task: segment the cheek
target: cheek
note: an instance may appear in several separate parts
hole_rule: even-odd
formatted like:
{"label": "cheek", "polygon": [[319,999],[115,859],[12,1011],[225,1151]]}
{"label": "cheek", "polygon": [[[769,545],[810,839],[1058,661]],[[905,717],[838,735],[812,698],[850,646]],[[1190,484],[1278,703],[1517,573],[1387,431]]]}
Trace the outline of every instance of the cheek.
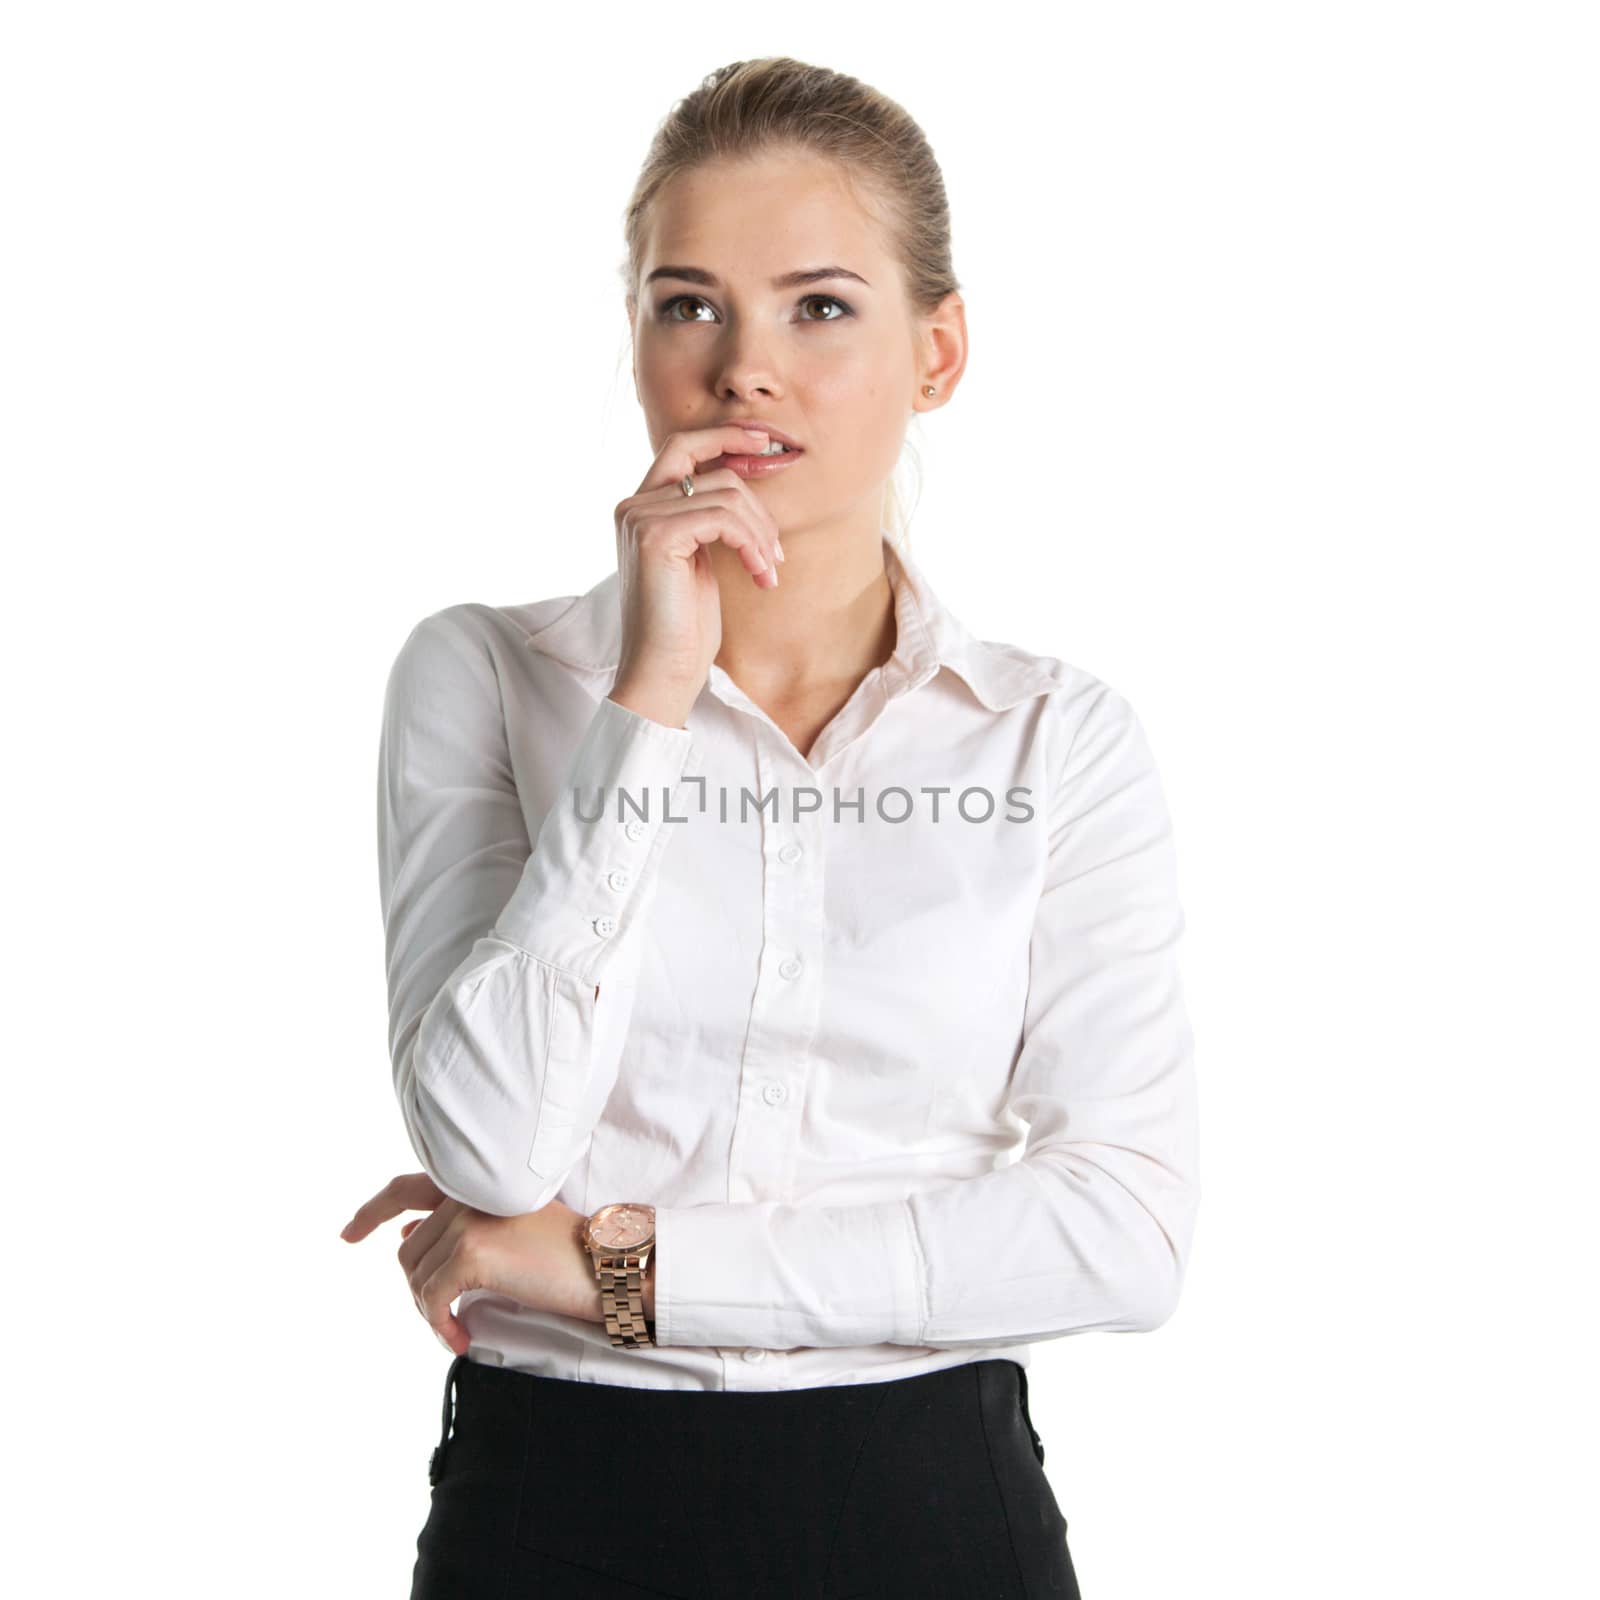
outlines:
{"label": "cheek", "polygon": [[805,413],[825,422],[820,438],[830,462],[859,471],[887,476],[898,462],[911,406],[901,407],[882,361],[851,360],[835,364],[806,385]]}
{"label": "cheek", "polygon": [[640,341],[635,351],[634,367],[641,385],[653,387],[673,382],[677,376],[687,371],[688,366],[681,345],[676,352],[670,343],[646,338]]}

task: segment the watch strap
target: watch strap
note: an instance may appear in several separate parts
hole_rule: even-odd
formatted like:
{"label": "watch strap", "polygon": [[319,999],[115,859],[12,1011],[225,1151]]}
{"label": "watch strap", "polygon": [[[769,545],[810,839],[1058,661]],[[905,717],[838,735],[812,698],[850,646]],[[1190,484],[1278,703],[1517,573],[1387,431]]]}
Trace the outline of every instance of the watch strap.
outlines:
{"label": "watch strap", "polygon": [[643,1302],[643,1278],[648,1259],[647,1252],[609,1255],[596,1254],[594,1258],[606,1328],[613,1345],[626,1348],[642,1348],[654,1345],[654,1323],[645,1318]]}

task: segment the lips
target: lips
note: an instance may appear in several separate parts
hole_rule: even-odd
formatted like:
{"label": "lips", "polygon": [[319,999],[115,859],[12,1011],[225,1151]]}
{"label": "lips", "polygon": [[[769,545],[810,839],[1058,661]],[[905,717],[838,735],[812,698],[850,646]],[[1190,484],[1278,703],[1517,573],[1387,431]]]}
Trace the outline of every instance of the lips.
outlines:
{"label": "lips", "polygon": [[705,464],[705,471],[726,468],[746,479],[765,478],[781,474],[797,463],[803,451],[792,450],[767,456],[744,453],[725,453]]}

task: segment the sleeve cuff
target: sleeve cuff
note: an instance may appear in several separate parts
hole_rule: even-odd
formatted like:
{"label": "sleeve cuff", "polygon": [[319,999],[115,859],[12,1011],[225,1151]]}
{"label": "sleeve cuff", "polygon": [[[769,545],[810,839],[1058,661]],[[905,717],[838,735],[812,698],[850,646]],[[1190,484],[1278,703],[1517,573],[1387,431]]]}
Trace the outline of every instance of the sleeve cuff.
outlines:
{"label": "sleeve cuff", "polygon": [[684,772],[696,750],[691,733],[646,718],[608,698],[602,698],[570,761],[517,886],[497,918],[491,934],[593,985],[599,980],[610,955],[645,909],[663,850],[675,827],[687,822],[689,811]]}
{"label": "sleeve cuff", "polygon": [[783,1202],[729,1203],[656,1208],[655,1301],[657,1343],[666,1346],[741,1346],[774,1350],[883,1343],[918,1344],[923,1324],[922,1259],[906,1201],[817,1207]]}

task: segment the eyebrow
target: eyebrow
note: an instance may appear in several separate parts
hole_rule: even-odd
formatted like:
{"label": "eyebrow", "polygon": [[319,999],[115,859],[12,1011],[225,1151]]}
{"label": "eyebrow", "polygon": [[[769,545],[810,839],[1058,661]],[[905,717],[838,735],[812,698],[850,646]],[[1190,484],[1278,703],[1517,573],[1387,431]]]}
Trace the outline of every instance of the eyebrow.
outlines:
{"label": "eyebrow", "polygon": [[[838,265],[829,265],[789,272],[771,280],[773,289],[782,289],[834,279],[847,279],[871,288],[868,281],[855,272]],[[673,278],[712,288],[722,287],[715,275],[703,269],[682,265],[663,265],[652,270],[644,280],[645,286],[661,278]]]}

